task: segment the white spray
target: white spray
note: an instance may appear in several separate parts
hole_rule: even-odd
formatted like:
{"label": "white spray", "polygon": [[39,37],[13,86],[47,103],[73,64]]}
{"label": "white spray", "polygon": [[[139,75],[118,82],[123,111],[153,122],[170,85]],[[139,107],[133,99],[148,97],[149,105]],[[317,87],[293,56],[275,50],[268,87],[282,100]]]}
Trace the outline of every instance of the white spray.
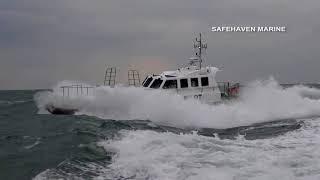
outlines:
{"label": "white spray", "polygon": [[[159,124],[181,127],[198,127],[227,128],[253,124],[254,123],[264,122],[288,118],[297,118],[313,116],[320,116],[320,100],[310,98],[307,96],[320,97],[320,90],[301,86],[295,86],[284,90],[275,80],[271,79],[263,81],[257,81],[250,84],[243,89],[239,99],[233,103],[223,104],[213,106],[201,103],[195,100],[184,100],[181,96],[174,94],[168,94],[158,90],[146,90],[142,88],[126,87],[117,87],[113,88],[107,87],[95,87],[88,96],[78,96],[72,95],[68,97],[62,97],[60,88],[54,88],[53,92],[38,93],[35,98],[41,113],[43,112],[44,106],[49,103],[59,107],[72,108],[80,109],[78,114],[85,114],[100,117],[105,119],[128,120],[136,119],[143,120],[147,119]],[[59,83],[57,87],[62,86]]]}

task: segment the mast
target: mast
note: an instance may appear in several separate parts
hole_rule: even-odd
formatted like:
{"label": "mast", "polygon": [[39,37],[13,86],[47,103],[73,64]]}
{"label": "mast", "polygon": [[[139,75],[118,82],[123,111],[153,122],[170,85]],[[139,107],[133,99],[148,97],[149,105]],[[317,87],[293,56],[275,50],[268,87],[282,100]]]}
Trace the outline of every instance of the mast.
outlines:
{"label": "mast", "polygon": [[202,66],[202,60],[203,62],[202,55],[203,50],[207,49],[207,43],[203,43],[202,40],[202,35],[203,34],[199,33],[199,40],[197,37],[194,44],[194,48],[196,51],[196,56],[198,59],[200,70]]}

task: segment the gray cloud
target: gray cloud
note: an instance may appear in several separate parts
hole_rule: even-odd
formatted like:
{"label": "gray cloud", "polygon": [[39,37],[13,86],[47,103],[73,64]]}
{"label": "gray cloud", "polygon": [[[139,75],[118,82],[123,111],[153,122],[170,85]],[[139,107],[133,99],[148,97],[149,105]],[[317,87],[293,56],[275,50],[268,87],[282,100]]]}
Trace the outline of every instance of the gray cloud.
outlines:
{"label": "gray cloud", "polygon": [[[124,78],[128,66],[134,66],[144,73],[177,68],[177,64],[185,64],[188,57],[192,56],[192,38],[199,32],[204,32],[208,45],[207,58],[206,63],[217,66],[224,70],[218,74],[219,80],[246,81],[267,77],[272,75],[282,82],[311,82],[318,81],[318,71],[320,55],[318,48],[320,44],[319,2],[315,0],[300,1],[296,0],[259,1],[253,0],[233,0],[229,1],[215,0],[205,0],[200,2],[192,0],[163,1],[149,0],[90,0],[31,0],[27,1],[9,0],[2,0],[0,6],[0,89],[48,88],[61,80],[81,80],[96,83],[102,82],[105,65],[115,65],[119,67]],[[248,25],[252,26],[267,25],[287,25],[287,33],[218,33],[210,32],[210,27],[220,25]]]}

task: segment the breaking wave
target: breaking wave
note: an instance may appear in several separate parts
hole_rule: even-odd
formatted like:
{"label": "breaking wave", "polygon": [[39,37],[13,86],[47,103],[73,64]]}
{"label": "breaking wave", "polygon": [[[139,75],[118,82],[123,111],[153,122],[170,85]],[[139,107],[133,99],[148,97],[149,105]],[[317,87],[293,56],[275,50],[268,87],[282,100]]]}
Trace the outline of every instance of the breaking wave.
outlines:
{"label": "breaking wave", "polygon": [[254,179],[264,180],[277,179],[289,180],[296,179],[306,179],[315,180],[320,178],[320,152],[320,133],[319,118],[312,121],[308,121],[304,128],[286,134],[281,136],[269,139],[246,140],[240,136],[235,140],[231,140],[200,136],[196,134],[184,134],[162,133],[151,131],[122,131],[119,138],[106,141],[102,141],[98,144],[103,147],[108,151],[116,154],[113,158],[111,164],[105,168],[96,179],[151,179],[155,180],[159,179],[174,179],[178,180],[205,179],[243,180]]}
{"label": "breaking wave", "polygon": [[320,90],[300,85],[287,88],[281,87],[273,78],[266,80],[252,82],[243,88],[239,98],[235,101],[218,105],[208,105],[192,99],[184,100],[181,96],[174,94],[170,94],[157,90],[146,90],[142,88],[128,87],[123,87],[119,86],[114,88],[106,87],[97,87],[90,89],[89,95],[83,96],[78,96],[71,92],[69,97],[63,97],[61,93],[60,86],[68,84],[72,84],[72,82],[63,82],[58,84],[56,88],[51,92],[44,92],[38,93],[35,97],[40,113],[45,113],[45,104],[52,104],[58,107],[71,108],[79,109],[78,114],[83,114],[95,116],[106,119],[130,120],[135,119],[152,121],[158,124],[179,127],[196,127],[200,128],[204,127],[213,128],[226,128],[242,126],[282,119],[299,118],[320,116]]}

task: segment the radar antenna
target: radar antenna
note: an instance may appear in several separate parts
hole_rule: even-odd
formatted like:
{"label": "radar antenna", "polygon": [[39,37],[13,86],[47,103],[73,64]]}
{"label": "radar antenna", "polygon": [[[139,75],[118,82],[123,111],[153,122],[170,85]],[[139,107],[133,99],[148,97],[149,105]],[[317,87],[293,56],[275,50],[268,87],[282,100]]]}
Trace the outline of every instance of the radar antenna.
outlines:
{"label": "radar antenna", "polygon": [[[196,55],[197,61],[199,62],[199,66],[201,70],[203,60],[202,56],[203,50],[207,49],[207,44],[202,42],[202,35],[203,34],[199,33],[199,40],[198,37],[196,39],[194,43],[194,48],[196,51]],[[192,59],[192,63],[196,62],[194,61],[196,60]]]}

